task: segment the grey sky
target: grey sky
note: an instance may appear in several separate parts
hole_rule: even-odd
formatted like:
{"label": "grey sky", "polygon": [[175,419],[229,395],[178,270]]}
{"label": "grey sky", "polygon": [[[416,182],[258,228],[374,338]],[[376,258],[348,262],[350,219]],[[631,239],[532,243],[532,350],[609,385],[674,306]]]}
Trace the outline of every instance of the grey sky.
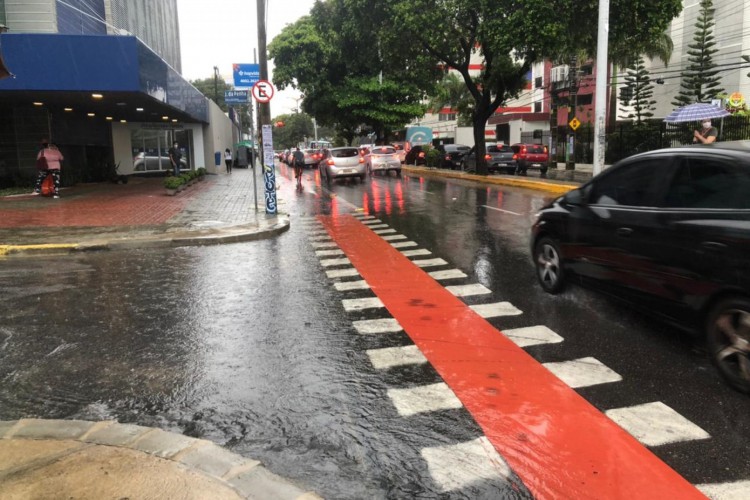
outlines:
{"label": "grey sky", "polygon": [[[257,46],[256,0],[177,0],[179,15],[183,76],[189,80],[213,77],[213,67],[217,66],[221,74],[227,82],[232,82],[232,63],[254,63],[253,54]],[[315,0],[267,0],[267,38],[269,43],[288,24],[309,13]],[[298,91],[287,90],[276,94],[271,102],[271,116],[287,113],[297,106]],[[273,68],[271,63],[268,67],[272,74]]]}

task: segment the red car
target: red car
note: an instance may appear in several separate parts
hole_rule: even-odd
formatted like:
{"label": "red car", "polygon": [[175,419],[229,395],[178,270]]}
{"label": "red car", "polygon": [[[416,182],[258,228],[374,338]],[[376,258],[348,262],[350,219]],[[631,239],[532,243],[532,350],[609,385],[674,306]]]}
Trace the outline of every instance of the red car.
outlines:
{"label": "red car", "polygon": [[523,144],[520,143],[510,146],[515,154],[517,162],[517,175],[527,175],[528,168],[539,168],[542,176],[545,177],[548,167],[549,156],[547,147],[539,144]]}

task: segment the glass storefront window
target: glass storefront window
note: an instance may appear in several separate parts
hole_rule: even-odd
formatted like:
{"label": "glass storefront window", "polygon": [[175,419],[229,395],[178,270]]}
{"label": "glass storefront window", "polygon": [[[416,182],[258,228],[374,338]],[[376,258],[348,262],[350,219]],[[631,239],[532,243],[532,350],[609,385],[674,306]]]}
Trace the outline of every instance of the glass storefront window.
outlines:
{"label": "glass storefront window", "polygon": [[131,142],[133,157],[133,171],[138,173],[171,171],[168,151],[174,140],[178,142],[182,151],[184,163],[180,169],[187,170],[192,168],[192,131],[176,129],[149,129],[147,125],[141,128],[131,130]]}

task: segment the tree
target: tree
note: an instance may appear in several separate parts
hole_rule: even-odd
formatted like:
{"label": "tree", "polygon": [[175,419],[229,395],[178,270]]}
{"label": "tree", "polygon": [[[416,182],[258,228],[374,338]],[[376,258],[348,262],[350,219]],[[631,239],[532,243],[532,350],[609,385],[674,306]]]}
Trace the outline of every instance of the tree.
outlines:
{"label": "tree", "polygon": [[656,101],[652,99],[653,95],[653,86],[651,83],[649,72],[645,67],[643,56],[637,58],[634,68],[628,69],[627,76],[625,77],[627,93],[630,98],[627,103],[623,98],[623,105],[628,106],[632,103],[633,111],[628,114],[628,117],[635,119],[635,125],[641,125],[644,119],[653,117]]}
{"label": "tree", "polygon": [[681,89],[672,104],[676,106],[683,106],[694,103],[705,102],[716,98],[725,91],[720,87],[720,80],[719,71],[713,61],[713,55],[718,52],[713,34],[714,20],[713,0],[701,0],[699,16],[695,24],[696,30],[693,39],[693,43],[688,45],[689,65],[681,75]]}
{"label": "tree", "polygon": [[221,78],[210,77],[208,78],[189,81],[191,84],[205,96],[215,102],[224,112],[228,112],[228,107],[224,100],[224,90],[233,90],[233,86],[229,85]]}
{"label": "tree", "polygon": [[[486,174],[484,129],[486,122],[500,105],[519,94],[525,83],[525,77],[534,62],[544,57],[556,60],[569,60],[571,55],[583,50],[590,54],[595,53],[598,18],[598,0],[527,0],[523,2],[512,0],[454,0],[439,2],[428,0],[389,0],[386,4],[405,31],[404,37],[415,41],[436,59],[459,73],[474,99],[472,118],[479,173]],[[681,0],[610,0],[611,17],[619,22],[610,24],[610,35],[615,47],[627,39],[637,40],[650,38],[664,32],[668,24],[681,10]],[[482,69],[478,76],[473,75],[471,68],[477,62],[481,62]]]}
{"label": "tree", "polygon": [[[334,126],[340,136],[349,142],[358,134],[372,129],[384,140],[391,130],[402,127],[412,119],[423,114],[422,100],[437,79],[438,67],[419,58],[425,56],[393,30],[393,24],[376,0],[330,0],[325,2],[316,2],[310,14],[287,26],[269,45],[269,56],[275,61],[274,83],[282,89],[288,86],[299,89],[305,94],[301,109],[315,117],[320,125]],[[387,54],[398,54],[395,65]]]}
{"label": "tree", "polygon": [[465,84],[455,73],[447,73],[441,82],[436,87],[434,94],[431,96],[427,106],[434,112],[438,112],[445,107],[449,107],[456,111],[458,126],[464,126],[471,125],[471,118],[473,111],[474,101]]}
{"label": "tree", "polygon": [[296,113],[292,114],[283,114],[276,117],[272,120],[272,123],[283,122],[283,127],[275,127],[273,131],[273,142],[277,149],[290,149],[295,147],[307,137],[313,136],[314,128],[312,120],[310,116],[304,113]]}

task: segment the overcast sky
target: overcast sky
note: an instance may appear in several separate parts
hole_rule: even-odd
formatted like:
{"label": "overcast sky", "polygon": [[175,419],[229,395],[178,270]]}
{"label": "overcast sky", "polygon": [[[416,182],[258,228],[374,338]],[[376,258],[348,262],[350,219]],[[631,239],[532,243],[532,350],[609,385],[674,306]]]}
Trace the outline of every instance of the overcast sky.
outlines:
{"label": "overcast sky", "polygon": [[[254,49],[257,49],[257,0],[177,0],[180,26],[182,65],[183,76],[190,80],[213,77],[213,66],[218,66],[220,73],[227,82],[232,82],[232,63],[254,63]],[[267,5],[267,40],[268,44],[288,24],[309,13],[315,0],[268,0]],[[297,91],[288,89],[282,92],[277,91],[271,102],[271,113],[272,117],[289,112],[298,105],[295,99],[301,94]],[[269,70],[272,76],[273,66],[269,62]]]}

